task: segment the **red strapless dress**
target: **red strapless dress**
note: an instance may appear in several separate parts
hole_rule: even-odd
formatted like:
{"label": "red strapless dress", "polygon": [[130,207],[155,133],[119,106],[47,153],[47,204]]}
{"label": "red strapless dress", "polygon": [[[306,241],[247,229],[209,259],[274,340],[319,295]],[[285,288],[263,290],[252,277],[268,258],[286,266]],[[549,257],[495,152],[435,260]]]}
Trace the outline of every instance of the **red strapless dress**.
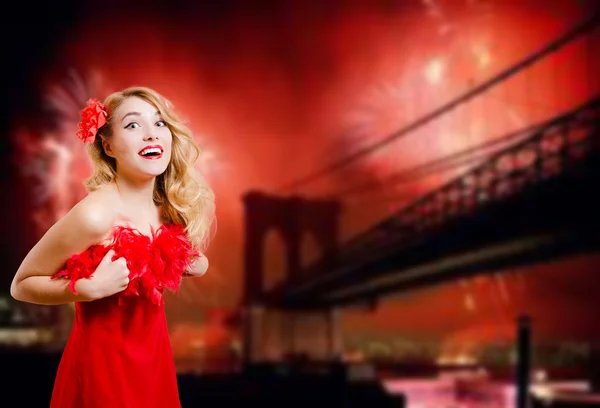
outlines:
{"label": "red strapless dress", "polygon": [[110,297],[90,302],[76,302],[74,323],[60,362],[56,377],[50,407],[58,408],[180,408],[176,372],[167,327],[162,296],[165,289],[176,291],[179,287],[183,273],[199,254],[193,250],[182,226],[169,224],[161,226],[150,238],[129,227],[115,227],[110,245],[96,245],[70,258],[63,269],[52,277],[70,279],[70,287],[73,292],[76,280],[90,276],[109,249],[115,249],[115,259],[122,256],[126,258],[130,274],[130,282],[126,290]]}

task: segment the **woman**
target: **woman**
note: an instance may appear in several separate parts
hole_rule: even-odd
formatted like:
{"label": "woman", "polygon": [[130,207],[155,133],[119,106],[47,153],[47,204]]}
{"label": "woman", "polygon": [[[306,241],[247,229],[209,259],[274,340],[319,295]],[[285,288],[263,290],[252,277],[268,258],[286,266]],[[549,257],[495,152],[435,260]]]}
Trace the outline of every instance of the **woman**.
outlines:
{"label": "woman", "polygon": [[122,407],[166,408],[180,407],[175,368],[166,325],[162,296],[165,289],[177,290],[183,276],[200,276],[209,268],[207,258],[201,254],[208,244],[210,230],[214,217],[214,195],[203,179],[192,167],[199,154],[189,131],[169,109],[169,103],[152,89],[133,87],[111,95],[102,103],[91,99],[82,114],[77,136],[89,144],[89,150],[94,166],[93,175],[85,182],[89,194],[53,225],[25,257],[12,282],[11,295],[19,301],[49,305],[75,302],[75,320],[58,369],[50,407],[71,408]]}

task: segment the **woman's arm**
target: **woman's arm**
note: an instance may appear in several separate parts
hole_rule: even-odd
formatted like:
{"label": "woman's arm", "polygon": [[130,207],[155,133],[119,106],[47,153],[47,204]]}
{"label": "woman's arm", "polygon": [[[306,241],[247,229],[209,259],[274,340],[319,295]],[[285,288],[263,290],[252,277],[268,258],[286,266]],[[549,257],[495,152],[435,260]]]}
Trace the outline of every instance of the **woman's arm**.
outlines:
{"label": "woman's arm", "polygon": [[73,207],[70,212],[52,226],[29,252],[22,262],[13,279],[10,290],[11,296],[17,300],[36,304],[53,305],[90,300],[81,295],[75,295],[68,288],[69,281],[64,279],[51,280],[50,277],[60,270],[71,255],[84,251],[92,245],[99,243],[107,236],[114,222],[114,211],[103,202],[102,198],[96,195],[90,195]]}
{"label": "woman's arm", "polygon": [[186,271],[183,275],[185,277],[194,277],[203,276],[206,272],[208,268],[209,264],[208,259],[205,255],[201,255],[200,257],[196,259],[194,263]]}

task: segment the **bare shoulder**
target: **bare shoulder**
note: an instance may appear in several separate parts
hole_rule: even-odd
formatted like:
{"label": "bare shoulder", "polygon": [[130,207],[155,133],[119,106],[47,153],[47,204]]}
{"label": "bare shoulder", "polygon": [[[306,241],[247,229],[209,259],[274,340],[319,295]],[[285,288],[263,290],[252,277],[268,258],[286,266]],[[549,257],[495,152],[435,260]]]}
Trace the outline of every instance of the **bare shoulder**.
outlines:
{"label": "bare shoulder", "polygon": [[118,198],[114,191],[108,188],[102,188],[91,193],[74,206],[63,219],[63,228],[69,229],[74,228],[78,231],[78,235],[83,234],[92,239],[102,239],[110,230],[115,223],[117,218],[117,212],[115,208],[115,202]]}
{"label": "bare shoulder", "polygon": [[118,197],[108,189],[103,188],[91,193],[74,206],[64,217],[51,226],[25,257],[15,276],[15,283],[29,276],[40,275],[52,275],[74,254],[82,252],[92,245],[101,243],[109,234],[115,222],[117,213],[116,208]]}

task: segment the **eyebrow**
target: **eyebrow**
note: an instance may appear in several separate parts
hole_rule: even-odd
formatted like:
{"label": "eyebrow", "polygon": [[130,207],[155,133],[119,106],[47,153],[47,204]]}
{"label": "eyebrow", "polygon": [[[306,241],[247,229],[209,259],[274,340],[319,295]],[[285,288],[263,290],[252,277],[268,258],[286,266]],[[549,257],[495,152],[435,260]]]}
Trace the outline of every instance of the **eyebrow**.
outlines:
{"label": "eyebrow", "polygon": [[[139,116],[143,115],[139,112],[135,112],[135,111],[133,112],[129,112],[123,116],[124,117],[120,120],[122,121],[129,116]],[[155,116],[160,115],[160,112],[158,111],[157,110],[154,114]]]}

